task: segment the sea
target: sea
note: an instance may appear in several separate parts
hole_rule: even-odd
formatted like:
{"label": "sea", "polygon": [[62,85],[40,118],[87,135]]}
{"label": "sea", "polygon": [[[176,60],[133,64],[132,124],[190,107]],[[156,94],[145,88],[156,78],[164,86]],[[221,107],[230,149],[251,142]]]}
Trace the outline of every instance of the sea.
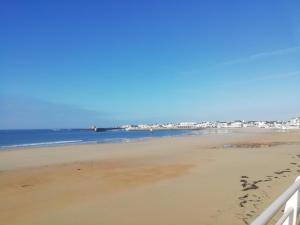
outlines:
{"label": "sea", "polygon": [[199,135],[207,133],[205,130],[199,130],[195,131],[189,130],[176,130],[150,131],[135,131],[115,130],[111,130],[100,132],[94,132],[90,130],[76,129],[44,129],[40,130],[0,130],[0,150],[5,150],[23,148],[43,147],[67,145],[90,144],[116,143],[123,142],[129,142],[142,140],[147,139],[165,137],[188,135]]}

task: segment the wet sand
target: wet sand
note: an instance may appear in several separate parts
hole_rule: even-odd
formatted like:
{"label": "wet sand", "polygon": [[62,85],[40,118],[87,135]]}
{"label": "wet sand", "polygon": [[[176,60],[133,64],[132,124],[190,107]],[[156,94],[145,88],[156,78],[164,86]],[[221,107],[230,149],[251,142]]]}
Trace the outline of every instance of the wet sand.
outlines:
{"label": "wet sand", "polygon": [[68,224],[101,225],[152,225],[233,224],[248,224],[269,204],[291,184],[300,172],[300,131],[279,132],[270,130],[245,129],[226,134],[211,134],[204,136],[197,136],[162,138],[132,143],[84,145],[4,151],[0,152],[0,224],[21,225],[64,225]]}

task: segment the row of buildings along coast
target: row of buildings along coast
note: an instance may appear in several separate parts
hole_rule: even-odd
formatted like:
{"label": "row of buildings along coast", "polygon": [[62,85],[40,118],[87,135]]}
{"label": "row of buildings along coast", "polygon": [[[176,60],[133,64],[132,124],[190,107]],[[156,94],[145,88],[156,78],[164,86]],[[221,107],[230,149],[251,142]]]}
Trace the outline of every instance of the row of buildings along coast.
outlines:
{"label": "row of buildings along coast", "polygon": [[130,131],[141,131],[145,130],[149,131],[160,130],[187,130],[189,129],[194,130],[206,128],[262,128],[285,129],[300,129],[300,117],[296,117],[291,119],[287,121],[249,121],[239,120],[228,122],[222,122],[218,121],[214,122],[184,122],[178,123],[156,124],[150,124],[128,125],[124,125],[120,128]]}

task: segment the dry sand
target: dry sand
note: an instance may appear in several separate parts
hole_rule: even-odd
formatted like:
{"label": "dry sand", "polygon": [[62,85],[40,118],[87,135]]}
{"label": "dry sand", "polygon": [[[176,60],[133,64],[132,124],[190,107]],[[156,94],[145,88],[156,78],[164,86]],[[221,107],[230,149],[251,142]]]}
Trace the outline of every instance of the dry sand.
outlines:
{"label": "dry sand", "polygon": [[245,129],[226,134],[212,134],[204,136],[197,136],[162,138],[132,143],[69,146],[35,149],[0,151],[0,225],[133,225],[157,225],[248,224],[269,204],[292,183],[300,171],[300,131],[281,132],[268,130]]}

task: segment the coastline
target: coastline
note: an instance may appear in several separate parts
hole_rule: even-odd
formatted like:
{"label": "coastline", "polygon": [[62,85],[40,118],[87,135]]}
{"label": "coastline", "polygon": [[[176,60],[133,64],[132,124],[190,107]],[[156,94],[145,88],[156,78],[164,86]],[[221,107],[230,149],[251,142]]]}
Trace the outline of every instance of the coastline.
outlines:
{"label": "coastline", "polygon": [[[15,225],[38,224],[103,224],[179,224],[247,224],[287,187],[291,184],[300,171],[299,147],[300,131],[281,132],[249,130],[245,131],[235,130],[235,132],[215,135],[211,134],[205,135],[167,137],[126,143],[77,145],[0,151],[0,196],[2,200],[0,204],[0,218],[3,223]],[[243,186],[250,187],[255,181],[258,188],[245,190]]]}
{"label": "coastline", "polygon": [[[181,129],[175,130],[161,130],[147,131],[146,133],[154,134],[162,132],[169,132],[160,136],[152,136],[132,137],[128,138],[124,137],[118,137],[110,138],[95,140],[81,140],[81,138],[74,139],[70,140],[64,140],[50,141],[40,142],[26,143],[6,145],[0,145],[0,151],[6,151],[27,149],[36,148],[40,149],[41,148],[60,147],[69,146],[84,145],[107,144],[113,144],[133,142],[137,142],[141,141],[154,139],[159,138],[163,138],[174,137],[203,135],[216,134],[222,134],[238,132],[249,132],[254,130],[258,132],[271,132],[275,131],[282,132],[282,131],[287,132],[284,130],[273,128],[264,129],[258,128],[204,128],[202,129],[193,129],[187,130]],[[144,130],[140,130],[138,131],[121,131],[127,133],[144,133]],[[176,131],[184,131],[184,133],[176,133]]]}
{"label": "coastline", "polygon": [[[31,135],[27,132],[42,132],[44,138],[37,140],[32,139],[26,140],[20,143],[13,143],[11,140],[10,144],[1,144],[0,140],[0,151],[20,149],[24,149],[50,147],[61,147],[71,145],[100,144],[113,143],[133,142],[140,141],[155,138],[161,138],[166,137],[188,135],[194,131],[188,130],[157,130],[152,132],[148,131],[142,131],[134,132],[122,130],[114,131],[97,132],[91,131],[85,131],[82,133],[76,133],[76,131],[81,131],[83,130],[75,129],[67,130],[63,129],[58,131],[46,129],[46,130],[12,130],[14,131],[7,130],[3,130],[0,132],[4,132],[7,134],[10,132],[25,132],[24,135]],[[16,139],[21,138],[13,135],[8,137],[2,136],[2,141],[8,138],[11,139]],[[71,131],[65,138],[64,133],[60,133],[60,131]],[[56,140],[47,138],[51,135],[55,136]],[[43,131],[52,132],[48,134],[44,134]],[[72,135],[70,138],[70,134]]]}

